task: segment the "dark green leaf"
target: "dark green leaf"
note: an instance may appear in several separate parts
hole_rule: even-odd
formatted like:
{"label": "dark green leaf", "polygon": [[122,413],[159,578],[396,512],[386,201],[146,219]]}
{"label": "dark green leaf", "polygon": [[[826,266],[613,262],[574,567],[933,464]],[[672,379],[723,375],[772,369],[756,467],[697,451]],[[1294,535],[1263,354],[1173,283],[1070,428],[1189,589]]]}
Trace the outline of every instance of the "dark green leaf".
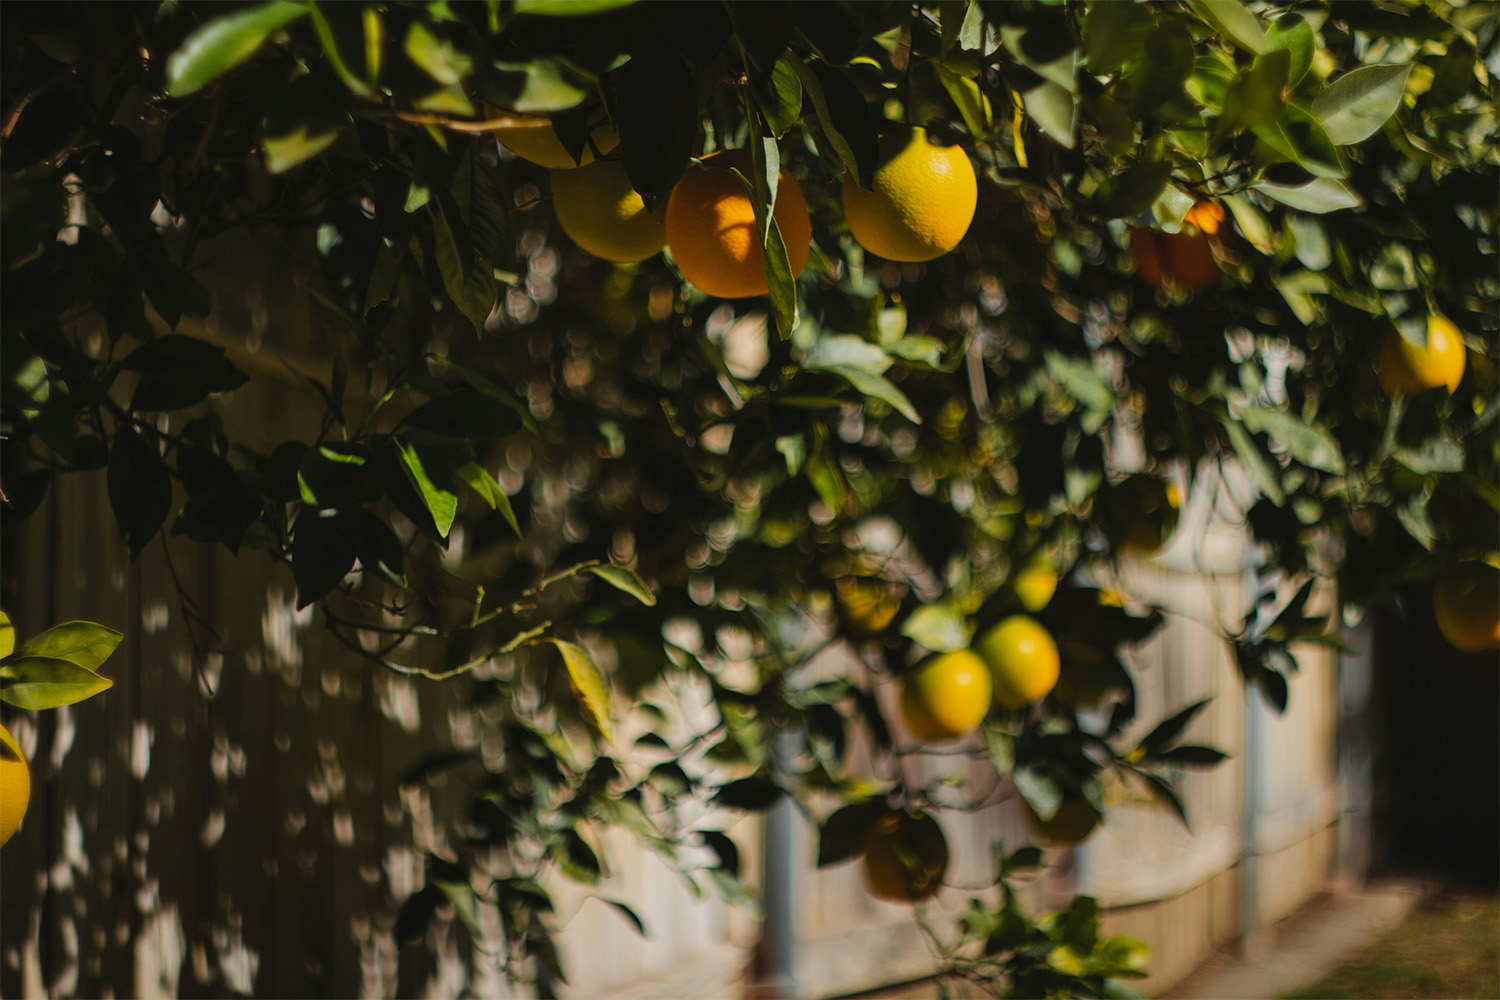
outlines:
{"label": "dark green leaf", "polygon": [[789,52],[787,56],[802,83],[805,98],[811,101],[822,133],[833,149],[820,151],[826,156],[835,156],[841,161],[845,170],[853,175],[859,185],[867,189],[871,186],[879,154],[875,119],[857,85],[842,71],[821,62],[806,64]]}
{"label": "dark green leaf", "polygon": [[150,341],[133,351],[122,363],[123,369],[143,373],[132,399],[132,409],[147,410],[177,409],[193,405],[214,392],[230,391],[245,383],[249,377],[226,358],[223,348],[189,336],[169,334]]}
{"label": "dark green leaf", "polygon": [[300,500],[305,504],[326,509],[351,506],[371,501],[378,497],[379,491],[368,447],[360,443],[328,442],[303,451],[296,475]]}
{"label": "dark green leaf", "polygon": [[355,519],[349,514],[304,507],[298,516],[293,530],[291,551],[293,573],[297,584],[299,609],[321,598],[334,589],[351,569],[359,554],[359,536]]}
{"label": "dark green leaf", "polygon": [[602,876],[602,866],[596,853],[575,829],[564,830],[558,839],[553,841],[549,853],[564,876],[574,881],[589,885],[598,885]]}
{"label": "dark green leaf", "polygon": [[1141,50],[1144,39],[1155,23],[1150,9],[1143,4],[1103,2],[1090,5],[1084,24],[1084,57],[1089,70],[1097,76],[1116,72],[1133,56]]}
{"label": "dark green leaf", "polygon": [[1164,749],[1178,737],[1193,720],[1209,703],[1211,699],[1205,698],[1185,708],[1159,724],[1141,741],[1140,747],[1150,756]]}
{"label": "dark green leaf", "polygon": [[820,828],[817,867],[823,868],[845,861],[862,853],[866,836],[875,821],[885,809],[884,803],[878,797],[860,801],[841,807],[831,814]]}
{"label": "dark green leaf", "polygon": [[1164,751],[1156,756],[1156,760],[1182,767],[1209,768],[1215,767],[1230,755],[1215,748],[1199,745],[1182,745]]}
{"label": "dark green leaf", "polygon": [[740,873],[739,851],[733,840],[720,831],[708,830],[698,830],[699,834],[704,840],[706,846],[713,850],[719,860],[719,867],[734,878],[738,878]]}
{"label": "dark green leaf", "polygon": [[783,789],[770,779],[761,777],[749,777],[730,782],[720,787],[714,799],[721,806],[756,812],[765,811],[781,799],[785,793]]}
{"label": "dark green leaf", "polygon": [[133,427],[121,426],[117,431],[107,470],[107,493],[118,524],[127,541],[133,562],[162,526],[171,507],[172,487],[168,469],[154,446],[138,435]]}
{"label": "dark green leaf", "polygon": [[514,410],[489,396],[470,389],[462,389],[430,400],[408,415],[402,423],[406,426],[420,428],[451,437],[476,440],[489,440],[507,436],[521,429],[521,420]]}
{"label": "dark green leaf", "polygon": [[629,906],[621,901],[606,899],[602,900],[612,907],[622,915],[644,939],[649,937],[641,917]]}
{"label": "dark green leaf", "polygon": [[1287,159],[1299,165],[1311,174],[1321,177],[1343,177],[1346,173],[1335,146],[1322,126],[1309,112],[1295,105],[1288,105],[1280,118],[1274,122],[1254,127],[1254,133],[1268,146]]}

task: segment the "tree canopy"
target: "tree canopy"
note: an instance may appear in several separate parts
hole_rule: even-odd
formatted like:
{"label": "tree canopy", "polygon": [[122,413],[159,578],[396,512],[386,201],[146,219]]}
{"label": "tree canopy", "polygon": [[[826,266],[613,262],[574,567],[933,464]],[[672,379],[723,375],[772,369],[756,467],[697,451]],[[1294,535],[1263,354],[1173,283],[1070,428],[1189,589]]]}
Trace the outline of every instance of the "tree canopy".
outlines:
{"label": "tree canopy", "polygon": [[[541,870],[598,881],[592,824],[619,824],[733,898],[745,898],[735,844],[718,831],[677,825],[677,801],[759,810],[790,794],[822,815],[821,864],[851,857],[883,810],[973,807],[983,796],[908,783],[899,760],[923,752],[876,693],[928,653],[954,652],[1014,613],[1030,613],[1060,641],[1063,684],[1037,705],[992,708],[981,728],[986,755],[1044,820],[1080,797],[1100,811],[1106,773],[1139,782],[1185,818],[1173,776],[1223,755],[1180,740],[1197,704],[1139,735],[1127,649],[1160,626],[1160,614],[1116,593],[1115,562],[1161,547],[1184,494],[1205,492],[1254,535],[1264,577],[1294,597],[1223,625],[1246,683],[1284,708],[1294,641],[1335,642],[1339,622],[1306,612],[1314,584],[1334,581],[1340,609],[1392,602],[1457,562],[1494,559],[1499,505],[1496,26],[1492,4],[1383,2],[658,3],[587,0],[274,3],[6,4],[3,44],[3,465],[6,518],[23,517],[70,473],[102,471],[123,541],[135,558],[164,533],[277,560],[351,655],[402,673],[472,679],[506,753],[462,819],[466,854],[430,860],[429,885],[402,908],[401,933],[417,937],[438,903],[499,908],[515,977],[557,981]],[[581,160],[618,164],[646,211],[663,212],[684,172],[724,149],[741,149],[766,294],[717,299],[686,281],[674,248],[624,265],[594,257],[558,228],[551,179]],[[183,322],[220,306],[204,266],[246,233],[274,233],[305,284],[326,372],[298,383],[322,417],[261,442],[220,417],[224,396],[265,377]],[[1133,943],[1098,937],[1092,900],[1045,920],[1023,913],[1009,886],[1041,856],[1026,848],[996,855],[997,898],[974,902],[947,970],[1028,996],[1059,988],[1100,996],[1141,964]],[[974,165],[978,208],[957,248],[924,262],[888,261],[852,237],[840,186],[870,188],[899,130],[914,127]],[[1399,352],[1425,359],[1452,327],[1459,373],[1402,382]],[[571,161],[550,170],[505,135],[541,117]],[[808,263],[778,212],[790,178],[811,216]],[[863,667],[834,677],[808,665],[833,643],[847,644]],[[1064,579],[1037,607],[1016,583],[1038,564]],[[491,892],[476,896],[469,875],[505,856]],[[408,778],[465,763],[452,755],[423,763]],[[859,774],[849,768],[854,743],[875,748]]]}

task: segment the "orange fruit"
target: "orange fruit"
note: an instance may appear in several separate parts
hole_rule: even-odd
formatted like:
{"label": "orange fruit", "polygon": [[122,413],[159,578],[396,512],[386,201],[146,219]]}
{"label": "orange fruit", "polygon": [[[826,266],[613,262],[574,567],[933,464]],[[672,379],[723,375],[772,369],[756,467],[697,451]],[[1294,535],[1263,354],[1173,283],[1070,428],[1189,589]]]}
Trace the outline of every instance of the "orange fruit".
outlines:
{"label": "orange fruit", "polygon": [[1004,619],[979,638],[974,648],[986,664],[991,675],[994,702],[1007,709],[1019,709],[1046,696],[1057,683],[1060,667],[1058,650],[1052,635],[1032,617],[1018,614]]}
{"label": "orange fruit", "polygon": [[1066,797],[1052,818],[1044,820],[1034,811],[1030,804],[1023,799],[1025,821],[1033,836],[1041,843],[1054,846],[1065,846],[1076,845],[1088,837],[1098,825],[1101,815],[1087,799],[1080,797]]}
{"label": "orange fruit", "polygon": [[1458,388],[1466,366],[1466,349],[1460,332],[1454,324],[1443,316],[1429,315],[1427,326],[1427,345],[1423,347],[1410,343],[1393,329],[1389,331],[1381,345],[1376,364],[1379,381],[1386,394],[1392,398],[1446,385],[1450,394]]}
{"label": "orange fruit", "polygon": [[[745,149],[719,151],[688,167],[669,197],[666,212],[667,244],[680,271],[687,280],[708,295],[720,298],[738,298],[768,293],[768,288],[753,206],[743,183],[730,169],[738,170],[747,180],[752,178],[751,154]],[[811,236],[810,218],[803,192],[784,167],[779,173],[778,192],[773,214],[787,251],[791,272],[795,278],[807,261]]]}
{"label": "orange fruit", "polygon": [[874,823],[865,838],[862,869],[867,889],[873,897],[892,902],[918,902],[935,895],[947,870],[949,855],[948,847],[940,825],[923,811],[890,811]]}
{"label": "orange fruit", "polygon": [[852,175],[846,175],[843,187],[843,206],[852,236],[867,250],[891,261],[916,262],[932,260],[954,249],[967,232],[977,207],[977,178],[972,164],[962,147],[934,144],[924,128],[912,128],[882,135],[879,147],[880,165],[875,169],[871,190],[862,189]]}
{"label": "orange fruit", "polygon": [[1113,486],[1101,498],[1108,505],[1105,512],[1106,527],[1118,554],[1148,555],[1161,549],[1175,530],[1180,517],[1181,495],[1175,485],[1155,475],[1135,473]]}
{"label": "orange fruit", "polygon": [[4,727],[0,725],[0,845],[6,843],[16,832],[28,807],[31,788],[31,778],[28,765],[13,735]]}
{"label": "orange fruit", "polygon": [[902,696],[902,714],[911,733],[924,742],[939,743],[957,740],[973,730],[983,719],[991,702],[992,682],[985,662],[967,648],[926,657],[904,681]]}
{"label": "orange fruit", "polygon": [[1224,218],[1224,209],[1216,203],[1202,201],[1185,215],[1183,229],[1175,235],[1144,227],[1134,228],[1131,233],[1130,250],[1137,272],[1145,282],[1158,290],[1168,283],[1189,291],[1198,291],[1215,285],[1221,276],[1208,236],[1217,233]]}
{"label": "orange fruit", "polygon": [[586,143],[583,150],[581,162],[575,162],[558,137],[550,118],[546,116],[513,114],[509,116],[509,124],[494,129],[494,133],[505,147],[519,157],[541,166],[557,170],[570,169],[595,162],[595,146],[600,155],[607,155],[618,146],[619,138],[611,125],[603,122],[592,129],[590,135],[591,143]]}
{"label": "orange fruit", "polygon": [[1434,612],[1440,632],[1452,647],[1464,652],[1481,653],[1500,648],[1500,569],[1484,562],[1472,561],[1456,564],[1437,579],[1433,592]]}
{"label": "orange fruit", "polygon": [[554,211],[564,232],[583,249],[600,259],[628,263],[642,261],[658,253],[665,244],[665,213],[659,210],[655,213],[648,212],[639,194],[634,190],[622,165],[617,161],[598,161],[575,169],[552,171],[551,178]]}

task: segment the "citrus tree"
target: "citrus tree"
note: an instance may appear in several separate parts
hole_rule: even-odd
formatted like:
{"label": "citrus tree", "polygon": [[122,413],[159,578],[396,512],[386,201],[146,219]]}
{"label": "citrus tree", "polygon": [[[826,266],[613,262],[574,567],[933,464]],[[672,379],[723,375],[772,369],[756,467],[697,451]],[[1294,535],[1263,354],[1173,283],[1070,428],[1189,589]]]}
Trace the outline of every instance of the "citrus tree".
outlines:
{"label": "citrus tree", "polygon": [[[4,10],[4,487],[7,518],[22,518],[64,474],[100,474],[132,558],[164,533],[279,561],[334,635],[373,668],[472,683],[505,752],[460,823],[467,853],[430,860],[429,884],[401,907],[400,933],[416,938],[445,899],[469,923],[480,905],[499,912],[508,974],[548,990],[559,978],[543,869],[590,883],[601,876],[593,828],[617,824],[733,898],[742,898],[737,846],[721,832],[680,821],[686,801],[757,811],[791,795],[821,822],[820,864],[862,855],[872,893],[920,903],[944,881],[943,811],[985,801],[906,779],[902,759],[967,739],[1024,798],[1039,842],[1077,842],[1103,818],[1105,777],[1140,783],[1184,819],[1173,778],[1223,755],[1180,740],[1200,704],[1139,726],[1126,649],[1158,629],[1163,616],[1121,596],[1112,567],[1162,548],[1188,491],[1203,491],[1254,535],[1266,578],[1294,597],[1222,626],[1245,682],[1284,708],[1293,642],[1336,642],[1337,624],[1306,613],[1313,585],[1333,580],[1342,608],[1398,601],[1438,578],[1439,622],[1461,649],[1496,645],[1497,357],[1495,32],[1488,3],[1319,2],[634,4],[608,0],[333,4],[279,0],[254,4],[8,4]],[[308,384],[323,416],[269,444],[230,435],[215,400],[250,381],[219,344],[177,328],[215,305],[198,270],[206,250],[257,228],[287,235],[319,265],[309,294],[327,335],[329,377]],[[1113,977],[1140,974],[1140,946],[1097,936],[1097,904],[1083,898],[1055,917],[1024,913],[1011,886],[1041,859],[1035,846],[997,849],[993,895],[971,903],[940,971],[1022,995],[1119,992]],[[808,665],[835,643],[859,666],[832,678]],[[1254,489],[1240,508],[1219,485],[1237,475]]]}

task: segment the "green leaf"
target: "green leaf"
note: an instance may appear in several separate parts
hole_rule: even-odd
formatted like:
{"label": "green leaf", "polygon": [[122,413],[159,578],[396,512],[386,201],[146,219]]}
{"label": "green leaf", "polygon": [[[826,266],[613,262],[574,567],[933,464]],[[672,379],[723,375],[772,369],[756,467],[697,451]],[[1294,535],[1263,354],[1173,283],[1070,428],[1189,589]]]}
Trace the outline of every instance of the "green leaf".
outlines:
{"label": "green leaf", "polygon": [[509,108],[525,113],[541,113],[562,111],[579,106],[597,84],[597,77],[564,59],[539,57],[523,63],[499,62],[492,63],[498,69],[521,75],[519,84],[505,102]]}
{"label": "green leaf", "polygon": [[1270,51],[1265,32],[1260,22],[1240,0],[1190,0],[1190,7],[1206,22],[1241,48],[1258,56]]}
{"label": "green leaf", "polygon": [[422,21],[414,21],[408,30],[403,47],[406,55],[434,81],[445,86],[459,84],[473,72],[473,61],[465,54],[455,49],[451,42],[438,38]]}
{"label": "green leaf", "polygon": [[1053,779],[1030,767],[1023,766],[1012,769],[1012,778],[1019,793],[1037,816],[1045,822],[1055,817],[1063,801],[1063,791]]}
{"label": "green leaf", "polygon": [[791,271],[787,249],[774,215],[774,207],[779,186],[780,154],[774,136],[752,137],[751,148],[754,179],[745,178],[762,242],[763,268],[776,329],[783,340],[789,339],[798,321],[795,275]]}
{"label": "green leaf", "polygon": [[562,16],[583,16],[606,12],[631,5],[636,0],[515,0],[514,11],[515,15]]}
{"label": "green leaf", "polygon": [[953,101],[971,135],[981,139],[991,131],[992,114],[990,101],[975,79],[954,71],[941,62],[933,64],[939,80]]}
{"label": "green leaf", "polygon": [[1142,48],[1146,36],[1154,26],[1154,19],[1150,9],[1141,4],[1104,2],[1091,5],[1084,23],[1084,58],[1090,72],[1100,75],[1116,72]]}
{"label": "green leaf", "polygon": [[274,174],[283,173],[323,152],[337,140],[340,129],[312,132],[307,125],[300,125],[293,131],[276,136],[266,135],[263,140],[267,173]]}
{"label": "green leaf", "polygon": [[1286,50],[1292,55],[1288,81],[1294,87],[1301,81],[1310,68],[1316,43],[1315,32],[1310,22],[1298,13],[1284,13],[1272,23],[1265,36],[1269,50]]}
{"label": "green leaf", "polygon": [[122,640],[123,634],[98,624],[86,621],[71,621],[52,627],[25,642],[18,651],[18,656],[34,656],[66,660],[95,673]]}
{"label": "green leaf", "polygon": [[820,337],[804,356],[801,363],[803,369],[827,372],[841,377],[864,396],[886,402],[915,424],[922,421],[907,396],[881,374],[891,367],[891,360],[883,349],[856,336],[843,334],[833,334]]}
{"label": "green leaf", "polygon": [[1350,208],[1357,208],[1363,205],[1363,199],[1343,181],[1335,178],[1317,178],[1307,184],[1299,185],[1285,185],[1259,181],[1252,188],[1290,207],[1314,214],[1324,214]]}
{"label": "green leaf", "polygon": [[119,526],[127,541],[133,562],[161,528],[171,508],[172,486],[168,470],[156,448],[136,433],[133,427],[123,426],[117,430],[108,464],[106,478],[109,500]]}
{"label": "green leaf", "polygon": [[1332,141],[1340,145],[1358,143],[1378,131],[1399,107],[1404,94],[1410,64],[1364,66],[1344,74],[1325,87],[1313,100],[1311,111],[1320,121]]}
{"label": "green leaf", "polygon": [[780,138],[795,124],[801,113],[803,94],[803,86],[792,63],[784,55],[776,63],[764,86],[756,91],[756,102],[768,128],[773,136]]}
{"label": "green leaf", "polygon": [[997,775],[1004,777],[1010,774],[1015,764],[1015,738],[1009,733],[990,723],[984,723],[982,729],[988,755]]}
{"label": "green leaf", "polygon": [[1123,218],[1136,216],[1150,208],[1160,197],[1172,175],[1173,165],[1167,161],[1150,161],[1129,167],[1112,177],[1096,191],[1093,201],[1095,210],[1104,218]]}
{"label": "green leaf", "polygon": [[1254,127],[1255,135],[1284,158],[1298,164],[1315,176],[1339,178],[1346,175],[1336,147],[1318,120],[1309,112],[1295,105],[1288,105],[1278,121]]}
{"label": "green leaf", "polygon": [[446,538],[457,514],[457,496],[449,487],[434,480],[433,472],[439,471],[435,468],[429,472],[418,449],[414,444],[398,439],[394,443],[404,474],[418,494],[433,520],[440,537]]}
{"label": "green leaf", "polygon": [[937,603],[920,606],[908,616],[901,628],[901,634],[912,639],[931,651],[942,653],[967,647],[973,634],[964,616],[957,607],[949,603]]}
{"label": "green leaf", "polygon": [[608,741],[613,741],[612,690],[609,681],[585,648],[575,643],[553,638],[548,640],[557,648],[562,657],[569,676],[572,688],[580,703],[580,709],[586,720]]}
{"label": "green leaf", "polygon": [[1215,125],[1214,136],[1217,141],[1247,129],[1272,122],[1281,117],[1287,107],[1286,94],[1291,55],[1283,49],[1256,58],[1250,67],[1239,72],[1227,90],[1222,111]]}
{"label": "green leaf", "polygon": [[589,568],[587,572],[592,574],[619,590],[633,597],[645,606],[654,606],[657,599],[645,581],[634,571],[628,568],[614,565],[598,565]]}
{"label": "green leaf", "polygon": [[0,659],[4,659],[12,654],[15,648],[15,637],[16,631],[8,615],[0,610]]}
{"label": "green leaf", "polygon": [[875,122],[867,103],[856,85],[836,68],[820,63],[810,66],[789,51],[786,56],[803,86],[804,97],[812,103],[818,127],[831,149],[820,149],[823,155],[835,155],[863,188],[870,189],[878,157],[878,145]]}
{"label": "green leaf", "polygon": [[519,538],[521,534],[517,519],[508,496],[493,477],[477,462],[471,462],[457,469],[455,474],[478,494],[492,510],[498,510]]}
{"label": "green leaf", "polygon": [[596,853],[575,829],[567,829],[552,843],[549,853],[564,876],[574,881],[588,885],[597,885],[602,877],[602,866]]}
{"label": "green leaf", "polygon": [[166,93],[172,97],[183,97],[196,91],[253,56],[271,35],[309,12],[308,4],[277,0],[216,17],[192,32],[168,58],[166,66]]}
{"label": "green leaf", "polygon": [[471,886],[465,882],[435,881],[433,883],[443,894],[453,907],[455,913],[463,924],[477,937],[483,933],[478,921],[476,897]]}
{"label": "green leaf", "polygon": [[1055,351],[1048,351],[1044,357],[1048,372],[1072,398],[1087,409],[1094,412],[1109,412],[1115,404],[1115,395],[1108,383],[1087,361],[1066,356]]}
{"label": "green leaf", "polygon": [[1257,490],[1279,507],[1283,504],[1285,499],[1277,471],[1254,443],[1250,435],[1240,423],[1226,416],[1223,422],[1228,436],[1242,467]]}
{"label": "green leaf", "polygon": [[1072,149],[1075,144],[1075,129],[1077,117],[1077,107],[1074,94],[1066,88],[1054,82],[1046,81],[1022,94],[1024,109],[1043,133],[1065,148]]}
{"label": "green leaf", "polygon": [[1309,423],[1287,410],[1255,406],[1232,406],[1231,410],[1252,433],[1266,433],[1271,440],[1284,448],[1296,460],[1309,467],[1336,474],[1342,474],[1347,470],[1338,443],[1325,427]]}
{"label": "green leaf", "polygon": [[69,660],[33,655],[14,656],[0,664],[0,701],[31,711],[52,709],[82,701],[110,687],[113,681]]}

